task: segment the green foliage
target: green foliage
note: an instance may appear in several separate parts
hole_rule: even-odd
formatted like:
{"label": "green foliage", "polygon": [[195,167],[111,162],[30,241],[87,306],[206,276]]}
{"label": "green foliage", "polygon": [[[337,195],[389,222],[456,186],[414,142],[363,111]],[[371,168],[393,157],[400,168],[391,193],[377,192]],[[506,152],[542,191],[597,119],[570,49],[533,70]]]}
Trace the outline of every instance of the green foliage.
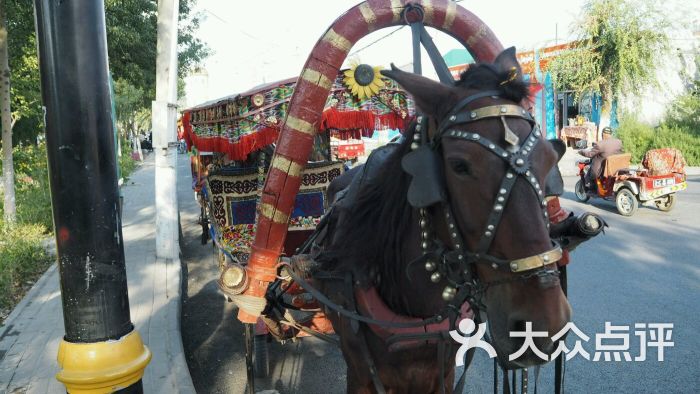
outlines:
{"label": "green foliage", "polygon": [[13,151],[13,158],[15,170],[15,187],[18,222],[26,224],[35,224],[40,225],[47,229],[53,229],[50,191],[48,173],[48,164],[45,142],[37,145],[20,145],[15,147]]}
{"label": "green foliage", "polygon": [[45,250],[41,242],[47,238],[45,226],[33,224],[17,224],[11,227],[5,225],[0,219],[0,311],[11,307],[22,295],[25,287],[43,273],[51,263],[51,259]]}
{"label": "green foliage", "polygon": [[116,118],[120,136],[127,137],[133,132],[135,132],[136,118],[137,113],[141,108],[144,98],[144,93],[143,89],[138,88],[124,79],[116,80],[114,85],[115,95]]}
{"label": "green foliage", "polygon": [[137,111],[134,117],[135,122],[135,126],[138,131],[146,131],[151,129],[151,111],[150,107],[148,108],[142,108]]}
{"label": "green foliage", "polygon": [[146,96],[153,99],[155,95],[156,38],[157,34],[157,2],[140,0],[105,0],[105,7],[106,23],[110,69],[115,81],[124,80],[135,86],[140,87],[146,94],[142,99],[141,106],[149,105]]}
{"label": "green foliage", "polygon": [[694,130],[672,125],[663,124],[655,130],[654,139],[652,143],[652,148],[671,147],[679,149],[683,154],[689,166],[700,166],[700,132],[696,129]]}
{"label": "green foliage", "polygon": [[[16,146],[13,150],[13,157],[15,172],[15,184],[17,216],[17,222],[11,225],[4,223],[0,220],[0,314],[19,300],[30,283],[43,273],[50,263],[50,259],[45,250],[42,241],[50,237],[50,230],[53,226],[48,180],[46,150],[44,144],[37,146]],[[2,217],[2,209],[0,209],[0,218]]]}
{"label": "green foliage", "polygon": [[[19,223],[40,225],[49,230],[53,228],[47,154],[45,142],[35,145],[30,144],[16,146],[13,150],[13,157],[15,172],[15,186],[17,213],[17,219]],[[122,154],[119,161],[121,176],[126,179],[135,169],[137,164],[131,157],[131,150],[128,143],[122,140]]]}
{"label": "green foliage", "polygon": [[[157,24],[157,0],[105,0],[105,6],[107,33],[109,50],[110,68],[115,80],[123,79],[145,92],[140,106],[150,108],[150,103],[155,97],[155,86]],[[194,35],[199,26],[199,15],[191,13],[197,0],[180,0],[179,5],[178,42],[178,72],[180,77],[184,77],[192,68],[209,55],[209,50],[204,43]]]}
{"label": "green foliage", "polygon": [[[157,22],[157,0],[105,0],[105,7],[109,62],[110,70],[115,81],[122,80],[142,91],[136,111],[140,109],[150,110],[151,101],[155,98],[155,81]],[[13,130],[13,144],[26,143],[33,143],[44,127],[34,20],[33,2],[24,0],[4,0],[7,11],[9,65],[11,72],[11,88],[13,117],[17,120]],[[196,65],[210,53],[207,47],[194,35],[199,25],[199,16],[192,12],[196,0],[180,0],[180,22],[178,28],[179,76],[184,76]]]}
{"label": "green foliage", "polygon": [[33,142],[43,126],[43,117],[38,60],[36,53],[36,40],[34,22],[34,12],[32,2],[17,0],[8,0],[4,1],[7,12],[8,44],[9,65],[11,72],[11,102],[12,116],[16,122],[13,128],[13,144]]}
{"label": "green foliage", "polygon": [[649,150],[654,137],[654,128],[651,126],[641,122],[634,118],[629,116],[625,116],[621,120],[618,128],[616,132],[617,136],[623,143],[624,151],[632,155],[632,162],[636,163],[640,163],[646,151]]}
{"label": "green foliage", "polygon": [[700,132],[700,89],[696,92],[691,92],[683,94],[675,99],[668,108],[666,118],[664,122],[670,126],[677,127],[693,131]]}
{"label": "green foliage", "polygon": [[632,161],[639,163],[648,150],[669,147],[679,149],[690,166],[700,166],[700,130],[687,128],[674,124],[669,124],[663,123],[658,127],[654,128],[637,120],[631,116],[625,116],[620,123],[620,127],[617,131],[618,138],[623,142],[624,151],[632,154]]}
{"label": "green foliage", "polygon": [[135,170],[137,166],[137,162],[131,157],[132,150],[128,140],[122,138],[121,147],[121,157],[119,157],[120,172],[121,176],[125,181],[129,177],[131,173]]}
{"label": "green foliage", "polygon": [[593,91],[602,95],[604,102],[620,95],[635,95],[648,86],[657,84],[656,71],[668,48],[668,40],[667,33],[670,23],[664,12],[662,3],[656,3],[651,0],[636,1],[626,0],[590,0],[584,7],[581,19],[574,25],[574,32],[578,37],[573,50],[565,52],[550,63],[549,68],[559,89],[569,89],[579,92]]}

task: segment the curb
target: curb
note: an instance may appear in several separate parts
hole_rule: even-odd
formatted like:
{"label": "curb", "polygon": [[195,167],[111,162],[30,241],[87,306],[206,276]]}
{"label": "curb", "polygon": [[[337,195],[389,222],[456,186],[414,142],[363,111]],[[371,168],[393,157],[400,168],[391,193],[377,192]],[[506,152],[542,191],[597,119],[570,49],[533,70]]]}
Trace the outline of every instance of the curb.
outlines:
{"label": "curb", "polygon": [[168,259],[156,258],[155,267],[162,267],[165,271],[162,277],[164,290],[160,300],[154,300],[163,303],[162,315],[157,314],[151,317],[149,336],[166,336],[166,340],[156,341],[149,340],[148,346],[154,356],[148,366],[153,378],[153,392],[164,393],[196,393],[184,352],[181,329],[181,314],[182,282],[184,278],[182,271],[180,259]]}
{"label": "curb", "polygon": [[14,325],[14,321],[24,310],[29,304],[35,300],[37,295],[49,282],[51,276],[57,273],[57,263],[54,262],[34,284],[28,292],[24,296],[21,301],[17,304],[7,317],[0,327],[0,338],[4,337],[7,330]]}

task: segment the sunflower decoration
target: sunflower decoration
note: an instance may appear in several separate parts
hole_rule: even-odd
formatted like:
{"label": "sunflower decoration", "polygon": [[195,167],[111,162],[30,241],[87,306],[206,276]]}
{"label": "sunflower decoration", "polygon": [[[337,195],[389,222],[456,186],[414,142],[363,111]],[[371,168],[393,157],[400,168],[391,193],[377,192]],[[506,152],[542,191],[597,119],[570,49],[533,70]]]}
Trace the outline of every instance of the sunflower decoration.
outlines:
{"label": "sunflower decoration", "polygon": [[375,67],[365,64],[355,64],[348,70],[344,72],[344,83],[351,91],[354,96],[361,100],[371,97],[380,92],[380,89],[384,87],[384,82],[381,78],[380,70],[379,66]]}

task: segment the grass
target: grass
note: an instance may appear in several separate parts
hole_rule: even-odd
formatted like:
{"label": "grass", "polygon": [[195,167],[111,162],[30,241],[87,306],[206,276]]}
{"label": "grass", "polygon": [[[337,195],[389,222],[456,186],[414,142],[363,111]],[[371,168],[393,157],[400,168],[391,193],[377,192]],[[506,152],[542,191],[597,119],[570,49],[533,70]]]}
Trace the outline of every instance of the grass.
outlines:
{"label": "grass", "polygon": [[[27,145],[13,148],[13,154],[15,177],[15,183],[17,222],[11,225],[3,222],[3,208],[0,202],[0,323],[2,321],[31,286],[53,262],[53,258],[46,252],[45,243],[47,239],[53,241],[53,223],[46,151],[44,142],[37,145]],[[122,177],[126,179],[135,170],[137,163],[131,158],[128,143],[122,143],[122,155],[119,161]]]}
{"label": "grass", "polygon": [[0,321],[4,319],[11,310],[21,299],[26,292],[51,264],[53,260],[44,247],[43,243],[48,237],[47,230],[43,225],[18,223],[13,226],[7,225],[0,220]]}

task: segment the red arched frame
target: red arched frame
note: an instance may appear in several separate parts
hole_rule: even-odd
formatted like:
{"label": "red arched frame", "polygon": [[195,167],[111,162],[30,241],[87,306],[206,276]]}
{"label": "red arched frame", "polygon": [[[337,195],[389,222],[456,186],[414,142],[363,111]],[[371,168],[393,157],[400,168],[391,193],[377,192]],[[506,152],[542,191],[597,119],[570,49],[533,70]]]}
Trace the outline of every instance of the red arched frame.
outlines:
{"label": "red arched frame", "polygon": [[[288,222],[301,182],[300,175],[305,166],[311,150],[314,137],[333,81],[353,45],[361,38],[378,29],[404,24],[402,13],[407,4],[421,5],[424,10],[424,24],[442,31],[452,36],[465,46],[477,61],[493,61],[502,50],[502,46],[489,27],[473,14],[450,0],[368,0],[350,9],[333,23],[315,45],[302,70],[289,106],[289,112],[282,128],[262,194],[255,240],[248,263],[247,272],[250,282],[244,294],[249,296],[263,297],[269,283],[275,279],[277,265],[288,229]],[[247,323],[254,323],[257,317],[240,310],[238,319]]]}

